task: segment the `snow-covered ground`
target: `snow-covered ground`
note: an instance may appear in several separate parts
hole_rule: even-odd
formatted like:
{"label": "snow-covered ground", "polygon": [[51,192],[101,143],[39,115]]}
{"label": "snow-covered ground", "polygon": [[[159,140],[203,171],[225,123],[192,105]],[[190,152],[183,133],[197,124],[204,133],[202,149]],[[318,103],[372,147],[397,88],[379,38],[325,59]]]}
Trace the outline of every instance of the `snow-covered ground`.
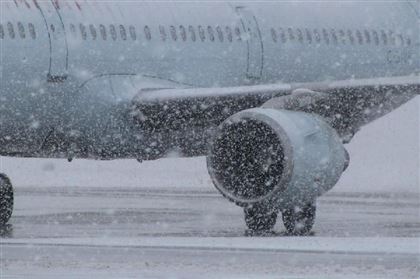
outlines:
{"label": "snow-covered ground", "polygon": [[77,160],[71,163],[61,160],[17,159],[0,158],[0,171],[8,174],[16,186],[16,199],[15,212],[10,226],[0,229],[0,278],[347,278],[420,278],[420,98],[364,128],[348,147],[352,158],[351,165],[333,191],[319,200],[316,225],[312,236],[300,238],[285,237],[280,219],[276,227],[277,235],[265,238],[245,238],[241,210],[221,197],[213,187],[207,174],[204,159],[168,159],[140,164],[134,161],[96,162]]}

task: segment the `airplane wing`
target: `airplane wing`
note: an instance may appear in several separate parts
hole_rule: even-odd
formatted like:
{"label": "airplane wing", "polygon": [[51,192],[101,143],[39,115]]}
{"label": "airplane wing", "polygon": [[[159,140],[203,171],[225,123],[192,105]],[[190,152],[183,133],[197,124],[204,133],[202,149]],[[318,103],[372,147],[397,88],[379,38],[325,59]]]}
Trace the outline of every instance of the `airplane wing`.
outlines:
{"label": "airplane wing", "polygon": [[345,89],[362,90],[369,90],[373,88],[380,89],[390,88],[391,89],[406,89],[411,90],[416,94],[420,94],[419,88],[420,84],[420,75],[410,75],[412,76],[393,77],[369,79],[355,79],[339,81],[329,81],[314,83],[303,83],[287,84],[283,83],[275,84],[235,87],[215,88],[184,88],[153,90],[149,90],[139,93],[134,100],[137,102],[165,102],[169,101],[195,99],[210,98],[214,99],[223,98],[239,97],[255,95],[286,95],[292,93],[294,90],[303,88],[326,93],[333,93],[337,91]]}
{"label": "airplane wing", "polygon": [[331,124],[343,137],[349,134],[353,134],[362,126],[384,115],[413,98],[416,94],[420,94],[420,75],[366,79],[355,79],[338,81],[311,83],[281,84],[275,84],[220,88],[183,88],[148,90],[142,90],[133,98],[132,113],[144,130],[184,130],[192,127],[201,128],[216,127],[231,115],[243,110],[264,105],[284,109],[316,113],[328,119]]}

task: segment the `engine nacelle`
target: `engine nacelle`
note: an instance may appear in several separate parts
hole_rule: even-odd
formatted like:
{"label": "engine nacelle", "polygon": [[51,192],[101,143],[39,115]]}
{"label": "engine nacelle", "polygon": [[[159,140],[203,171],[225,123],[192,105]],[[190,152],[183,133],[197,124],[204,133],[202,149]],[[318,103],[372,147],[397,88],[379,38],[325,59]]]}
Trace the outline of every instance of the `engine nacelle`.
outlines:
{"label": "engine nacelle", "polygon": [[335,130],[328,125],[321,117],[307,113],[265,108],[257,108],[240,112],[227,119],[219,128],[215,136],[207,159],[208,171],[217,189],[226,197],[240,206],[246,206],[258,203],[266,203],[281,208],[287,206],[310,202],[333,187],[337,182],[348,164],[348,154]]}

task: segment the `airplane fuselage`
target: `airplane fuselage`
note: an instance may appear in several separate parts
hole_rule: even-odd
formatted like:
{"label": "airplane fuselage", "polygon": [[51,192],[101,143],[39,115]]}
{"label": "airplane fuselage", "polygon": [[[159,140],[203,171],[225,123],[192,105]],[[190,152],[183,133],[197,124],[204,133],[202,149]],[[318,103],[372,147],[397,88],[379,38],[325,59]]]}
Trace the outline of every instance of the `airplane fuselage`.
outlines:
{"label": "airplane fuselage", "polygon": [[[153,140],[144,139],[149,135],[130,122],[132,101],[142,91],[172,88],[220,88],[281,83],[304,83],[337,80],[403,76],[419,72],[420,66],[418,11],[409,1],[391,2],[375,2],[239,3],[204,2],[200,3],[180,2],[111,2],[14,0],[1,2],[0,40],[1,44],[0,117],[0,155],[50,157],[75,156],[91,158],[135,158],[140,149],[153,147]],[[394,107],[402,104],[396,101]]]}

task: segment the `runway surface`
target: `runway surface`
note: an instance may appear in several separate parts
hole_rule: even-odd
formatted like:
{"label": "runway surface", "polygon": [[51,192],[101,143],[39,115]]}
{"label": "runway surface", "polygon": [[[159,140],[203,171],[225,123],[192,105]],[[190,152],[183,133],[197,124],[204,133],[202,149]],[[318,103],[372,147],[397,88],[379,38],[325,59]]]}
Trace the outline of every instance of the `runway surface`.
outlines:
{"label": "runway surface", "polygon": [[313,235],[301,238],[285,236],[280,219],[276,227],[276,234],[270,237],[245,238],[245,228],[241,209],[227,202],[213,189],[166,188],[142,189],[127,188],[61,187],[23,187],[16,190],[16,210],[10,226],[1,230],[1,278],[234,278],[418,278],[420,271],[420,198],[417,194],[393,193],[331,193],[318,201],[318,216]]}

